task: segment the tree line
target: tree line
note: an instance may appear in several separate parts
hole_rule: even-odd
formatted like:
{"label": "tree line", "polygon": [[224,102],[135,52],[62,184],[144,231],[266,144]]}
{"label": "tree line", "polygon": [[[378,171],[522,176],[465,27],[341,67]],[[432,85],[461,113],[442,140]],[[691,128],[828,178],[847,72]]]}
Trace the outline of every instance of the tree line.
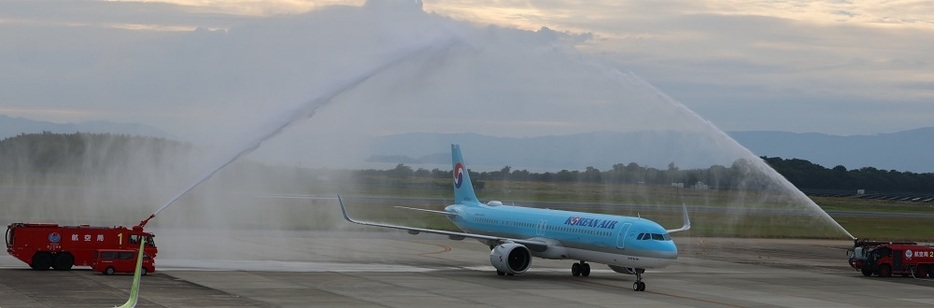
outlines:
{"label": "tree line", "polygon": [[897,192],[934,193],[934,173],[916,173],[879,169],[872,167],[865,167],[849,170],[840,164],[830,169],[803,159],[783,159],[779,157],[770,157],[762,156],[763,160],[797,187],[801,188],[843,190],[851,190],[864,189],[875,192]]}
{"label": "tree line", "polygon": [[[757,174],[751,162],[741,159],[736,161],[730,166],[715,165],[705,169],[695,169],[681,170],[673,163],[666,169],[660,169],[638,165],[634,163],[614,165],[610,170],[601,171],[593,167],[588,167],[584,170],[563,170],[556,172],[530,172],[526,170],[513,170],[509,165],[497,171],[470,172],[471,178],[480,189],[484,187],[483,181],[525,181],[667,185],[677,185],[685,187],[702,187],[706,189],[755,189],[761,187],[768,181],[763,174]],[[789,159],[763,156],[759,157],[799,189],[830,190],[845,190],[854,192],[859,189],[876,192],[901,192],[930,193],[934,192],[934,173],[921,173],[903,172],[866,167],[851,170],[839,165],[830,169],[803,159]],[[451,170],[414,168],[399,163],[395,168],[384,170],[369,169],[357,173],[366,176],[384,176],[398,178],[417,177],[450,178],[454,175]]]}
{"label": "tree line", "polygon": [[78,132],[68,134],[46,132],[31,134],[22,134],[0,140],[0,172],[18,174],[103,173],[107,168],[122,167],[130,167],[135,164],[170,161],[179,154],[192,153],[194,147],[190,144],[161,138],[111,134],[82,133]]}
{"label": "tree line", "polygon": [[[141,159],[152,161],[166,161],[177,155],[188,155],[196,151],[193,145],[161,138],[107,134],[95,134],[83,133],[63,134],[45,132],[37,134],[24,134],[0,140],[0,173],[56,173],[105,169],[118,165],[132,164]],[[754,189],[759,177],[752,162],[741,159],[728,166],[715,165],[707,168],[681,170],[673,162],[664,169],[642,166],[636,163],[617,164],[607,171],[588,166],[585,170],[563,170],[555,172],[531,172],[527,170],[515,170],[508,165],[497,171],[470,172],[471,177],[481,189],[484,181],[524,181],[602,183],[626,184],[702,186],[708,189]],[[934,192],[934,173],[917,173],[878,169],[871,167],[848,170],[842,165],[829,168],[801,159],[762,156],[762,160],[800,189],[865,190],[877,192],[912,192],[929,193]],[[396,178],[452,178],[452,170],[414,168],[399,163],[395,168],[384,170],[371,169],[351,171],[355,177],[382,176]],[[146,153],[142,159],[139,153]]]}

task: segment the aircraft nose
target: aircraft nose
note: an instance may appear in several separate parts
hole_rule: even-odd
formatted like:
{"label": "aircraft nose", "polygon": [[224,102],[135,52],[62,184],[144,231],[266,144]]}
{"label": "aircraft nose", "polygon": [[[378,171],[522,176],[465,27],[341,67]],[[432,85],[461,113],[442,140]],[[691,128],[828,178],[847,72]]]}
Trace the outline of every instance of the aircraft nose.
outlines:
{"label": "aircraft nose", "polygon": [[676,260],[678,256],[678,252],[676,249],[671,251],[666,251],[660,252],[660,258],[665,259]]}
{"label": "aircraft nose", "polygon": [[676,246],[673,241],[668,241],[666,246],[669,246],[664,249],[665,250],[659,252],[659,257],[663,259],[668,259],[673,260],[677,259],[678,255],[678,251]]}

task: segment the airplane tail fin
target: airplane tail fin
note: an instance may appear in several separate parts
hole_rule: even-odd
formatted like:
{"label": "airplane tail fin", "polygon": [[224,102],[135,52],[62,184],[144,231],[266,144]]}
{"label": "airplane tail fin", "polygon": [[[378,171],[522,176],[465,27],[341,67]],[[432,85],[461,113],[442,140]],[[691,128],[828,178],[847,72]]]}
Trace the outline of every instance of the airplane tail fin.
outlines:
{"label": "airplane tail fin", "polygon": [[479,204],[479,203],[470,180],[468,169],[467,169],[462,156],[460,146],[456,144],[451,144],[453,169],[454,191],[455,203],[468,204]]}
{"label": "airplane tail fin", "polygon": [[121,306],[117,306],[116,308],[131,308],[135,307],[138,301],[140,280],[142,264],[143,256],[145,254],[144,249],[145,242],[145,237],[141,237],[140,248],[137,254],[137,258],[136,267],[129,297],[126,303]]}

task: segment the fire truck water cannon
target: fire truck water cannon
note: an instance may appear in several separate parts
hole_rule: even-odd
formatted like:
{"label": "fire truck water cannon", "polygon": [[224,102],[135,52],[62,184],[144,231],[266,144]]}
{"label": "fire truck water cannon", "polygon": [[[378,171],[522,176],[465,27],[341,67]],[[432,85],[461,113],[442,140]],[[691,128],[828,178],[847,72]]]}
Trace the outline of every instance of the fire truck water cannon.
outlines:
{"label": "fire truck water cannon", "polygon": [[889,277],[893,275],[910,276],[917,278],[929,278],[934,270],[934,246],[928,245],[922,245],[915,242],[903,241],[875,241],[855,239],[853,249],[848,251],[850,266],[859,271],[865,276]]}
{"label": "fire truck water cannon", "polygon": [[155,213],[153,213],[147,218],[141,221],[140,221],[139,225],[133,227],[133,231],[134,230],[142,231],[145,226],[151,219],[155,218]]}

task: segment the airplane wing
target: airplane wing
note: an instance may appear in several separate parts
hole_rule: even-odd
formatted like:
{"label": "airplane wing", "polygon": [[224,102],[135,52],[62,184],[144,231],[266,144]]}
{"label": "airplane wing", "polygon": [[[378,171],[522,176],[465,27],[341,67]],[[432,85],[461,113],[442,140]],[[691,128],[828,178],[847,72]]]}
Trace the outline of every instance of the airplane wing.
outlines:
{"label": "airplane wing", "polygon": [[539,252],[544,251],[548,248],[548,243],[533,240],[521,239],[515,239],[470,233],[421,228],[409,227],[378,223],[355,220],[349,217],[341,197],[338,194],[338,199],[340,204],[343,217],[349,222],[364,225],[394,229],[405,230],[412,234],[417,234],[421,232],[445,235],[454,240],[460,240],[466,238],[471,238],[493,243],[513,242],[525,245],[531,250]]}
{"label": "airplane wing", "polygon": [[685,204],[683,204],[683,226],[680,228],[675,229],[671,229],[665,230],[669,233],[672,233],[686,231],[690,230],[691,226],[691,224],[689,218],[687,209]]}
{"label": "airplane wing", "polygon": [[440,211],[424,209],[420,208],[416,208],[401,206],[394,206],[397,208],[409,210],[412,210],[426,212],[435,214],[439,214],[451,216],[456,216],[457,214],[453,212]]}

